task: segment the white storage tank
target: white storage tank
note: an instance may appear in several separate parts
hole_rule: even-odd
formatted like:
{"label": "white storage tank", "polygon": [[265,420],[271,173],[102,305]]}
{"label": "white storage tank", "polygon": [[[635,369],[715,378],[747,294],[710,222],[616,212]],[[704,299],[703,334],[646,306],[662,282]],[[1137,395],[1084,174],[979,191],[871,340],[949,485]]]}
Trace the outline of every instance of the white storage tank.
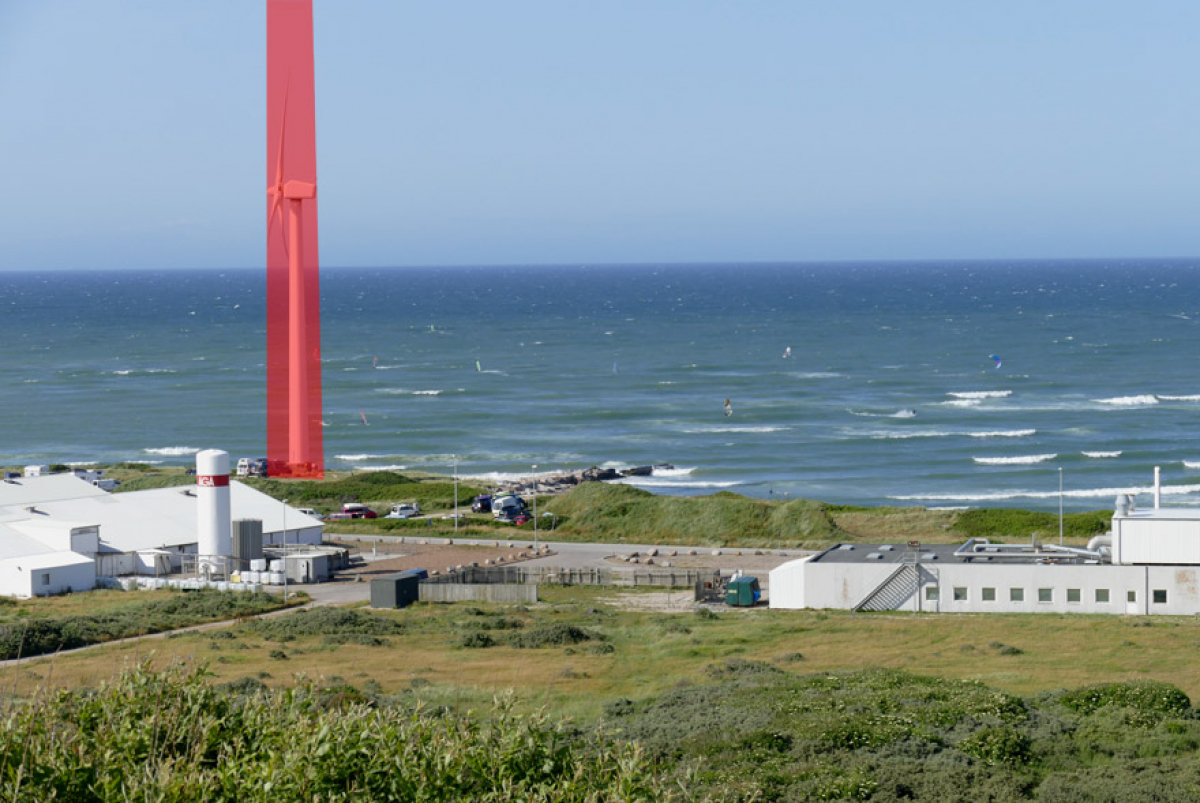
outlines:
{"label": "white storage tank", "polygon": [[[196,456],[196,480],[198,553],[201,563],[205,563],[204,558],[229,558],[232,554],[232,525],[229,480],[229,455],[226,451],[211,449],[199,452]],[[214,571],[224,571],[224,563],[220,561],[210,561]]]}

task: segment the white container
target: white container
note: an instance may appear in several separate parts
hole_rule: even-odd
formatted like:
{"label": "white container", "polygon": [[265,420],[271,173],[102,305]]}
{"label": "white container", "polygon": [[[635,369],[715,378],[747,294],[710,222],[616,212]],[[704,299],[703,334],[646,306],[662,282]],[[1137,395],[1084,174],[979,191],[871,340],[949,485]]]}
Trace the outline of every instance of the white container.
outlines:
{"label": "white container", "polygon": [[241,573],[241,578],[243,583],[253,583],[258,582],[259,571],[254,570],[246,571]]}
{"label": "white container", "polygon": [[284,572],[278,570],[278,572],[269,572],[269,582],[273,585],[282,585],[284,581]]}
{"label": "white container", "polygon": [[232,572],[230,575],[229,582],[234,583],[241,583],[241,572]]}
{"label": "white container", "polygon": [[271,560],[269,566],[270,572],[280,572],[285,571],[285,562],[280,559],[275,560]]}
{"label": "white container", "polygon": [[260,592],[262,587],[259,583],[250,583],[247,590],[251,592],[256,593]]}
{"label": "white container", "polygon": [[260,572],[267,569],[267,563],[266,559],[258,559],[250,559],[250,570],[253,572]]}

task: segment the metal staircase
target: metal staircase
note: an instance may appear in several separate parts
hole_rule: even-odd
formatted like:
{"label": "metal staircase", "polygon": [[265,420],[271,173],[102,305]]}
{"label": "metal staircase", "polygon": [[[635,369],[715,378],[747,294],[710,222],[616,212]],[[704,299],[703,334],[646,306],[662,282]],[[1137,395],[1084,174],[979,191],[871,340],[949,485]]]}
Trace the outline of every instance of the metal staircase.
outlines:
{"label": "metal staircase", "polygon": [[918,568],[915,563],[904,562],[852,609],[856,611],[885,611],[896,610],[907,601],[911,599],[917,588],[918,576]]}

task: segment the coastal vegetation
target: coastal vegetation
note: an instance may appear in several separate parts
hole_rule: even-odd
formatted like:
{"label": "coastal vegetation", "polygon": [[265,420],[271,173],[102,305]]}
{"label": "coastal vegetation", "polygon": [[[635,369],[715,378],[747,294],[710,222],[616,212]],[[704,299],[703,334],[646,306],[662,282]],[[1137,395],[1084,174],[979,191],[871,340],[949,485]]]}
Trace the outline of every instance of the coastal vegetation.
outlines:
{"label": "coastal vegetation", "polygon": [[[689,497],[661,496],[627,485],[586,481],[560,494],[538,496],[539,526],[543,534],[553,528],[555,540],[761,548],[823,548],[838,542],[898,542],[955,543],[971,537],[1026,541],[1036,532],[1045,541],[1058,535],[1059,521],[1057,514],[1016,509],[932,510],[920,507],[865,507],[831,504],[809,499],[755,499],[728,492]],[[297,507],[313,507],[321,513],[337,512],[345,502],[362,502],[383,515],[395,501],[417,501],[428,518],[338,521],[332,527],[344,534],[419,534],[439,537],[494,538],[501,534],[528,537],[529,523],[520,529],[495,521],[490,514],[464,514],[456,531],[452,519],[441,518],[454,510],[454,482],[446,477],[380,471],[335,473],[322,482],[245,478],[247,484]],[[1111,524],[1111,511],[1065,513],[1062,520],[1065,539],[1077,544],[1107,531]],[[152,468],[148,471],[127,470],[120,491],[185,484],[194,480],[178,468]],[[490,489],[460,481],[458,485],[459,512],[467,511],[472,497]]]}
{"label": "coastal vegetation", "polygon": [[188,592],[162,591],[129,592],[98,590],[82,594],[19,601],[11,598],[0,598],[0,660],[42,655],[115,640],[166,631],[205,623],[255,615],[285,607],[280,596],[265,593],[202,591]]}
{"label": "coastal vegetation", "polygon": [[1200,693],[1194,650],[1200,645],[1200,624],[1183,618],[1033,615],[961,616],[871,615],[811,611],[659,613],[629,611],[622,600],[652,593],[547,586],[538,605],[418,604],[405,610],[317,609],[159,640],[152,653],[123,644],[5,669],[0,689],[19,671],[22,691],[36,678],[37,695],[11,701],[0,737],[0,769],[13,799],[45,799],[49,790],[69,799],[184,798],[201,783],[211,799],[252,799],[269,782],[279,799],[586,799],[797,800],[1187,800],[1200,792],[1200,720],[1188,697]]}

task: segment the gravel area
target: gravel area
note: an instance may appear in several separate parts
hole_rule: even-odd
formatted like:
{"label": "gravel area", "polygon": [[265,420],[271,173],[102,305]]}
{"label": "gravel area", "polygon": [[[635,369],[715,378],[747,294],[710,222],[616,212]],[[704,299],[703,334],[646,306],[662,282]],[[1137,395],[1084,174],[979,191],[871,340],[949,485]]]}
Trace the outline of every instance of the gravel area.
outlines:
{"label": "gravel area", "polygon": [[340,540],[336,544],[350,548],[367,561],[350,569],[338,572],[339,578],[369,577],[394,573],[413,568],[422,568],[432,572],[445,573],[447,569],[459,566],[469,566],[473,563],[484,566],[488,560],[497,565],[517,563],[532,557],[532,551],[528,549],[487,546],[445,545],[428,545],[405,543],[375,543]]}

